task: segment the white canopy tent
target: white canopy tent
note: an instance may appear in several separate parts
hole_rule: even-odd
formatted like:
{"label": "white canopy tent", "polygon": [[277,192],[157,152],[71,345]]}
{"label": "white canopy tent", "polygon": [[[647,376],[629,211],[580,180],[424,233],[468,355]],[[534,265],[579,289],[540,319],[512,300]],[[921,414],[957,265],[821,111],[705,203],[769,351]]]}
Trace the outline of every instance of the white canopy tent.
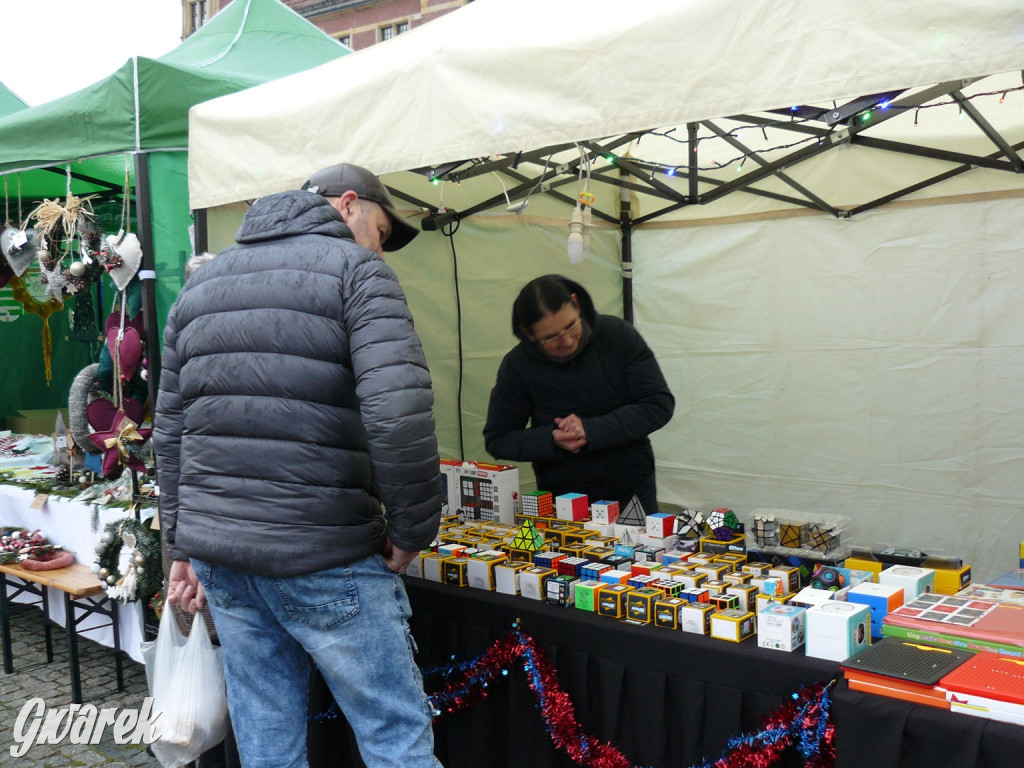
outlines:
{"label": "white canopy tent", "polygon": [[[892,543],[962,555],[982,579],[1013,567],[1024,531],[1020,479],[1024,474],[1024,324],[1019,311],[1024,295],[1024,238],[1016,224],[1024,210],[1023,6],[1007,1],[821,3],[808,0],[733,3],[671,0],[480,0],[404,36],[301,74],[199,105],[191,110],[189,181],[192,207],[208,210],[209,247],[226,246],[247,200],[299,184],[315,169],[344,159],[371,167],[433,229],[391,260],[408,292],[436,382],[439,434],[444,454],[487,460],[480,433],[496,365],[513,340],[508,324],[512,299],[522,282],[549,271],[568,273],[592,289],[600,309],[632,317],[659,357],[679,404],[673,422],[654,436],[662,499],[694,507],[731,506],[743,517],[759,507],[846,514],[857,544]],[[575,266],[565,258],[566,223],[580,191],[596,196],[589,257]]]}

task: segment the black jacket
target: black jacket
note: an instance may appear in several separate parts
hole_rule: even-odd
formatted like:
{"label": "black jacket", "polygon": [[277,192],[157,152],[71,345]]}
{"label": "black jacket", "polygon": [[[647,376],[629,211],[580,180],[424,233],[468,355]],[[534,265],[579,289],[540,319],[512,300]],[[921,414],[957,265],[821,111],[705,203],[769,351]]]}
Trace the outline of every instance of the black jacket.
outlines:
{"label": "black jacket", "polygon": [[[484,433],[487,451],[498,460],[532,462],[539,489],[558,495],[571,492],[586,493],[591,501],[608,500],[628,501],[644,481],[654,477],[654,456],[648,435],[670,421],[675,403],[653,353],[638,332],[621,318],[596,314],[591,297],[581,285],[566,279],[567,288],[578,297],[583,318],[591,327],[591,338],[577,356],[566,362],[555,362],[544,355],[516,329],[522,341],[503,358],[491,393]],[[576,455],[556,447],[553,440],[554,419],[574,413],[581,417],[588,445]]]}
{"label": "black jacket", "polygon": [[192,275],[171,308],[165,333],[155,432],[161,523],[170,554],[270,576],[288,576],[319,571],[381,552],[386,532],[401,549],[414,551],[428,546],[438,531],[441,489],[430,376],[407,304],[394,272],[378,255],[353,243],[351,232],[324,198],[307,192],[291,191],[265,197],[250,208],[234,245]]}

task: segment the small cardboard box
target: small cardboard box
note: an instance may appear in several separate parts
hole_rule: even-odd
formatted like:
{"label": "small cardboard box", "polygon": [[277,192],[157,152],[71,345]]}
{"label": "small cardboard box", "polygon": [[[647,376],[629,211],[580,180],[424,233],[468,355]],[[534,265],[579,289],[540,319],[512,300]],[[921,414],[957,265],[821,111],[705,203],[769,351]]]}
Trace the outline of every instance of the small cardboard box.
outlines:
{"label": "small cardboard box", "polygon": [[[957,569],[936,569],[935,574],[935,592],[946,595],[954,595],[971,584],[971,568],[968,564]],[[1022,561],[1022,567],[1024,567],[1024,561]]]}
{"label": "small cardboard box", "polygon": [[810,587],[806,587],[792,596],[791,604],[802,606],[806,608],[812,605],[818,605],[829,601],[833,599],[835,594],[833,591]]}
{"label": "small cardboard box", "polygon": [[[58,409],[28,409],[19,411],[17,415],[8,419],[7,427],[14,433],[23,434],[52,435],[55,430]],[[64,423],[68,424],[68,418],[64,415]]]}
{"label": "small cardboard box", "polygon": [[806,610],[806,656],[841,662],[869,646],[871,641],[870,622],[870,610],[867,605],[834,601],[811,607]]}
{"label": "small cardboard box", "polygon": [[715,611],[714,607],[709,603],[691,602],[679,609],[680,625],[682,631],[706,635],[709,633],[711,619]]}
{"label": "small cardboard box", "polygon": [[467,566],[469,562],[469,558],[451,557],[445,560],[443,565],[444,583],[452,586],[463,587],[468,584]]}
{"label": "small cardboard box", "polygon": [[432,581],[439,583],[443,583],[444,579],[444,563],[448,560],[453,558],[432,551],[431,553],[424,555],[421,559],[423,570],[423,578]]}
{"label": "small cardboard box", "polygon": [[441,460],[441,471],[446,478],[449,509],[457,513],[462,520],[498,521],[511,524],[519,511],[519,475],[517,466],[457,460]]}
{"label": "small cardboard box", "polygon": [[654,607],[656,602],[664,596],[660,590],[650,587],[636,588],[626,596],[626,617],[632,621],[645,624],[653,622],[654,617]]}
{"label": "small cardboard box", "polygon": [[623,584],[606,584],[598,593],[598,615],[619,619],[624,617],[626,613],[626,596],[633,591],[633,587]]}
{"label": "small cardboard box", "polygon": [[689,604],[686,600],[678,597],[664,597],[655,602],[655,607],[654,624],[657,626],[670,629],[680,629],[680,612],[683,607]]}
{"label": "small cardboard box", "polygon": [[870,609],[871,636],[879,639],[882,635],[882,624],[885,616],[904,603],[903,594],[903,587],[866,582],[851,588],[847,593],[847,602],[865,605]]}
{"label": "small cardboard box", "polygon": [[739,597],[739,607],[746,610],[752,611],[756,611],[756,598],[758,591],[756,587],[749,585],[740,584],[738,585],[732,585],[726,588],[726,593],[735,595]]}
{"label": "small cardboard box", "polygon": [[493,551],[486,551],[468,559],[467,566],[467,572],[468,586],[491,591],[495,589],[495,569],[497,565],[507,562],[508,558],[504,553]]}
{"label": "small cardboard box", "polygon": [[506,562],[495,566],[494,572],[495,582],[495,590],[501,593],[513,595],[520,595],[520,582],[519,577],[522,571],[530,567],[527,563],[521,562]]}
{"label": "small cardboard box", "polygon": [[899,586],[904,589],[904,602],[908,602],[923,593],[934,591],[936,573],[934,569],[909,566],[895,565],[882,570],[877,576],[878,583]]}
{"label": "small cardboard box", "polygon": [[801,589],[800,571],[797,567],[780,565],[774,567],[769,570],[769,577],[775,577],[782,580],[783,588],[783,593],[796,593]]}
{"label": "small cardboard box", "polygon": [[545,600],[546,593],[545,581],[558,575],[554,569],[532,566],[521,571],[519,575],[521,597],[537,600]]}
{"label": "small cardboard box", "polygon": [[597,611],[598,594],[601,588],[605,585],[598,581],[592,580],[587,580],[576,583],[575,590],[575,608],[593,612]]}
{"label": "small cardboard box", "polygon": [[570,606],[574,604],[576,586],[580,583],[578,579],[572,576],[558,575],[545,581],[546,598],[547,602],[566,607]]}
{"label": "small cardboard box", "polygon": [[711,616],[710,635],[715,638],[735,642],[740,642],[756,634],[756,621],[755,614],[749,611],[730,609],[717,612]]}
{"label": "small cardboard box", "polygon": [[765,606],[758,614],[758,643],[760,647],[791,652],[804,644],[806,635],[806,609],[802,606],[773,603]]}

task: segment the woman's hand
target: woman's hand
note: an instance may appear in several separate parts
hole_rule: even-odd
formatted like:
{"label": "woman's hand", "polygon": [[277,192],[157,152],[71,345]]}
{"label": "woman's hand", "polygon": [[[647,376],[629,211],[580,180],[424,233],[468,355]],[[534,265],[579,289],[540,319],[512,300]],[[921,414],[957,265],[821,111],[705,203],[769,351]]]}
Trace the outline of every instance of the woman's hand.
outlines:
{"label": "woman's hand", "polygon": [[581,420],[576,414],[570,414],[569,416],[555,419],[556,428],[553,432],[553,438],[556,446],[571,453],[577,453],[587,445],[586,434]]}

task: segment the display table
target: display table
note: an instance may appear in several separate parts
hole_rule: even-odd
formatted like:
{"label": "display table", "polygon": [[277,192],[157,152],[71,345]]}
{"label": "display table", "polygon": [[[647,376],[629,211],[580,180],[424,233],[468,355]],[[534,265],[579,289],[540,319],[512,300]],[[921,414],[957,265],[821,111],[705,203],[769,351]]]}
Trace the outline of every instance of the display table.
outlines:
{"label": "display table", "polygon": [[971,716],[848,689],[844,684],[836,692],[833,705],[837,752],[836,768],[934,768],[939,765],[960,768],[1018,768],[1024,760],[1024,727]]}
{"label": "display table", "polygon": [[[0,484],[0,524],[18,526],[31,530],[41,529],[51,543],[63,546],[76,555],[76,562],[91,566],[95,559],[95,546],[106,524],[132,515],[127,509],[98,506],[96,515],[98,519],[94,528],[94,506],[51,495],[41,509],[32,509],[35,492],[20,487]],[[140,644],[144,640],[142,604],[135,602],[122,607],[119,613],[121,647],[132,659],[141,662]],[[48,601],[50,618],[61,626],[65,626],[65,607],[62,595],[52,590]],[[113,647],[114,641],[112,627],[89,632],[86,636],[108,647]],[[89,616],[79,625],[80,631],[104,622],[100,616]]]}
{"label": "display table", "polygon": [[[696,765],[703,757],[718,758],[731,737],[759,729],[761,719],[803,685],[830,680],[839,672],[837,663],[756,647],[754,639],[739,644],[661,628],[631,626],[581,610],[470,588],[459,588],[406,577],[406,585],[414,613],[410,624],[419,649],[418,663],[424,668],[475,658],[504,636],[517,618],[545,650],[584,730],[622,750],[633,764],[663,767]],[[572,762],[554,748],[521,666],[517,665],[507,679],[491,687],[488,698],[444,719],[435,726],[436,753],[446,768],[570,766]],[[344,727],[337,719],[310,725],[310,763],[313,768],[360,765],[351,748],[340,748],[339,739]],[[324,711],[331,701],[321,682],[314,692],[313,714]]]}

